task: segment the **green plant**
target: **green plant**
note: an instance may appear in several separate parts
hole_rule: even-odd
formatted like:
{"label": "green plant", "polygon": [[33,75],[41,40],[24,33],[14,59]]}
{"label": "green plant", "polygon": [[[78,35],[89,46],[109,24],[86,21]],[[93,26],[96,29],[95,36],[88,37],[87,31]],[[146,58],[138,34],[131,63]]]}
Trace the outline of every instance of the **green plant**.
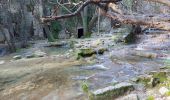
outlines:
{"label": "green plant", "polygon": [[84,81],[84,83],[83,81],[81,87],[83,91],[83,92],[88,93],[89,92],[89,88],[88,84]]}
{"label": "green plant", "polygon": [[146,100],[155,100],[154,96],[148,96]]}
{"label": "green plant", "polygon": [[87,97],[88,95],[88,100],[94,100],[94,95],[90,92],[89,88],[89,84],[88,86],[87,82],[83,81],[81,87],[84,93],[86,93]]}
{"label": "green plant", "polygon": [[53,37],[56,39],[58,38],[59,31],[61,31],[61,27],[62,28],[60,23],[57,21],[55,21],[51,23],[51,29]]}

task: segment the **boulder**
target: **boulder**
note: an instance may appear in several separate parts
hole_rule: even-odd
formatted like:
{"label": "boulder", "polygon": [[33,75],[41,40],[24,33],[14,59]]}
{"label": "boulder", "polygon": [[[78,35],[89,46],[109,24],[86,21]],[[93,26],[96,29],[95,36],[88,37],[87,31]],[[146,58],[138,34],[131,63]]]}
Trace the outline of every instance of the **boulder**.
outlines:
{"label": "boulder", "polygon": [[131,83],[124,82],[117,84],[114,86],[110,86],[100,89],[97,90],[91,93],[94,95],[94,100],[111,100],[121,95],[122,95],[127,92],[130,91],[134,90],[134,88],[132,84]]}
{"label": "boulder", "polygon": [[96,50],[97,49],[87,48],[85,49],[79,49],[77,50],[77,54],[78,58],[81,57],[89,57],[93,55],[94,54],[102,54],[106,51],[108,50],[105,48],[100,48]]}

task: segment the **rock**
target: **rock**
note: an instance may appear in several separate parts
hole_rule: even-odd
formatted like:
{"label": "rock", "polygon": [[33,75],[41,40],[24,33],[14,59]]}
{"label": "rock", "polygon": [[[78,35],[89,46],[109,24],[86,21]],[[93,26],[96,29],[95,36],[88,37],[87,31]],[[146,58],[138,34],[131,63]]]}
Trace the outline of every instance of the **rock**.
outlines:
{"label": "rock", "polygon": [[37,51],[35,51],[34,55],[38,57],[43,57],[47,54],[46,53],[39,50]]}
{"label": "rock", "polygon": [[122,83],[117,84],[114,86],[109,86],[101,89],[95,90],[97,91],[92,92],[94,96],[94,100],[111,100],[121,95],[122,95],[127,92],[130,91],[134,90],[134,88],[132,84],[126,82],[122,82]]}
{"label": "rock", "polygon": [[165,87],[161,87],[159,90],[159,93],[162,95],[164,95],[168,92],[170,91]]}
{"label": "rock", "polygon": [[89,48],[87,49],[79,49],[77,55],[78,53],[78,57],[81,57],[79,56],[84,57],[89,57],[93,55],[94,53],[95,55],[95,50]]}
{"label": "rock", "polygon": [[79,59],[81,57],[90,57],[94,54],[102,54],[106,51],[108,50],[104,48],[100,48],[96,50],[97,49],[88,48],[84,48],[86,49],[78,49],[76,53],[77,55],[77,59]]}
{"label": "rock", "polygon": [[151,71],[149,75],[142,75],[138,77],[136,81],[137,83],[141,83],[148,87],[155,87],[157,84],[162,83],[166,80],[167,80],[167,74],[166,76],[167,73],[163,71],[159,72],[156,71],[152,71],[152,73]]}
{"label": "rock", "polygon": [[61,47],[66,45],[67,43],[64,41],[60,41],[62,42],[48,42],[48,44],[44,47]]}
{"label": "rock", "polygon": [[24,57],[28,58],[32,58],[36,56],[35,55],[31,53],[32,54],[28,54]]}
{"label": "rock", "polygon": [[1,62],[0,60],[0,65],[4,64],[5,62],[3,59]]}
{"label": "rock", "polygon": [[150,72],[150,74],[151,76],[152,74],[153,78],[157,78],[161,81],[159,82],[163,82],[167,80],[167,74],[170,72],[162,71],[158,71],[160,72],[154,71]]}
{"label": "rock", "polygon": [[12,58],[16,60],[23,58],[22,57],[21,55],[17,55]]}
{"label": "rock", "polygon": [[99,46],[99,45],[103,43],[100,41],[102,40],[98,39],[94,41],[93,41],[91,45],[91,47],[95,47],[95,48]]}
{"label": "rock", "polygon": [[136,94],[129,94],[129,95],[121,97],[115,100],[139,100],[138,97],[138,95]]}
{"label": "rock", "polygon": [[101,21],[100,26],[100,31],[102,31],[109,32],[111,29],[111,19],[107,18],[105,18]]}
{"label": "rock", "polygon": [[138,77],[136,81],[137,83],[141,83],[145,85],[146,86],[150,86],[150,82],[152,78],[152,75],[142,75]]}
{"label": "rock", "polygon": [[135,53],[131,55],[133,55],[142,57],[149,58],[154,59],[152,58],[157,58],[157,54],[155,53],[143,51],[136,50],[138,51],[133,52]]}

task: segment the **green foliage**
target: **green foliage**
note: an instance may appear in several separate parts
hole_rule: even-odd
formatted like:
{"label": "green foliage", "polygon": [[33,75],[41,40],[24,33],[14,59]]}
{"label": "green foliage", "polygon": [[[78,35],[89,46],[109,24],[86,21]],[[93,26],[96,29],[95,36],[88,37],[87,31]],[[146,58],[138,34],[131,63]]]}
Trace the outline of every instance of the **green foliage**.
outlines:
{"label": "green foliage", "polygon": [[165,93],[166,96],[170,96],[170,91],[169,91]]}
{"label": "green foliage", "polygon": [[83,92],[88,93],[89,93],[89,87],[87,83],[86,82],[82,82],[81,89],[82,87]]}
{"label": "green foliage", "polygon": [[148,96],[146,100],[154,100],[156,99],[152,96]]}
{"label": "green foliage", "polygon": [[60,30],[61,32],[61,28],[62,28],[60,23],[57,21],[53,21],[51,24],[51,29],[53,37],[56,39],[58,38],[58,34]]}

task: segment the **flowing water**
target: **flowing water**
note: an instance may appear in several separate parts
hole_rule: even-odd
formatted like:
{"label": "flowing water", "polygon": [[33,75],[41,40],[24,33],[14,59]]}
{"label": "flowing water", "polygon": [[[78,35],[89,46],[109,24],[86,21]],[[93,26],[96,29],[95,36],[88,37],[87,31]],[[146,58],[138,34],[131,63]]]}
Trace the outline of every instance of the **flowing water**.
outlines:
{"label": "flowing water", "polygon": [[[140,56],[133,53],[142,51],[144,52],[148,52],[148,50],[143,50],[145,49],[140,50],[136,50],[139,45],[123,45],[119,47],[108,48],[110,50],[103,55],[96,54],[97,63],[92,65],[88,65],[83,62],[75,60],[71,60],[58,56],[56,57],[50,56],[39,58],[27,59],[23,59],[16,61],[8,61],[4,64],[0,66],[0,80],[1,78],[0,84],[1,88],[0,93],[0,98],[3,100],[11,100],[11,98],[15,98],[12,100],[83,100],[87,99],[82,90],[81,86],[84,81],[89,85],[91,91],[119,82],[123,82],[128,81],[140,75],[146,74],[151,71],[155,71],[159,70],[164,64],[164,60],[161,58],[151,58]],[[55,48],[47,48],[43,49],[51,55],[59,55],[57,54],[63,55],[70,49],[66,48]],[[160,54],[165,53],[167,54],[169,52],[158,51]],[[150,53],[151,51],[155,53],[155,50],[149,50]]]}

